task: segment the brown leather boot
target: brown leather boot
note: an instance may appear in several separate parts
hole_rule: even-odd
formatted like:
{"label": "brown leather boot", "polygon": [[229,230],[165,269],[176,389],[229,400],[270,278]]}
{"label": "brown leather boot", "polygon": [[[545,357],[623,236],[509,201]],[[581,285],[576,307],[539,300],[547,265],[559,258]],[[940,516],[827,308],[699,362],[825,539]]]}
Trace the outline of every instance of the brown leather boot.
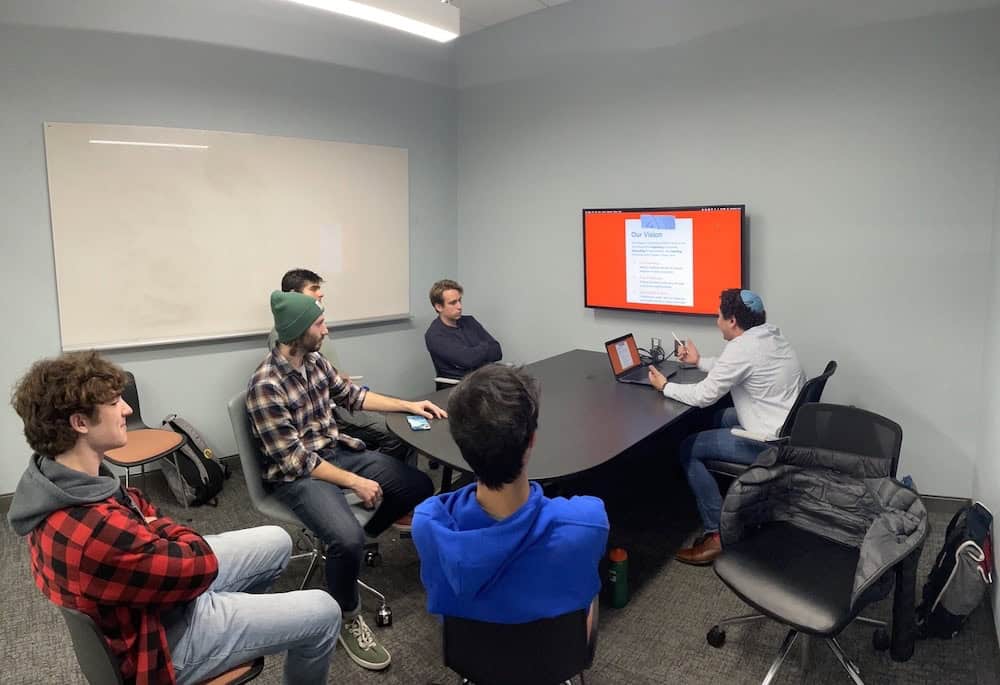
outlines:
{"label": "brown leather boot", "polygon": [[717,531],[705,535],[701,540],[691,547],[681,549],[676,553],[675,558],[680,562],[693,565],[702,566],[709,565],[718,557],[722,550],[720,535]]}

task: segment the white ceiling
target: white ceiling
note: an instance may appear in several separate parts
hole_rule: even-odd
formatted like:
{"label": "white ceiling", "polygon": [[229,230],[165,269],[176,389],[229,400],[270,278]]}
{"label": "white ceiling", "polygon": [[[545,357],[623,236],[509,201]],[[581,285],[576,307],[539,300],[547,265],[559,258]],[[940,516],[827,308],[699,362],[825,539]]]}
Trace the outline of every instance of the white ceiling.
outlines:
{"label": "white ceiling", "polygon": [[550,7],[566,3],[571,0],[450,0],[450,4],[459,8],[461,12],[461,34],[465,35],[493,25],[505,22],[522,15],[529,14]]}
{"label": "white ceiling", "polygon": [[[153,36],[231,46],[360,68],[447,86],[455,84],[454,46],[458,41],[442,44],[373,24],[279,0],[67,0],[0,0],[0,24],[35,26]],[[523,15],[539,13],[549,7],[566,3],[571,0],[452,0],[462,14],[461,32],[465,34],[506,22]]]}
{"label": "white ceiling", "polygon": [[0,24],[151,36],[248,49],[368,70],[448,87],[462,87],[534,74],[541,60],[578,59],[582,52],[646,49],[677,43],[747,24],[778,21],[783,17],[803,18],[833,27],[864,24],[999,5],[1000,0],[588,0],[569,4],[572,0],[450,0],[461,10],[462,38],[445,45],[373,24],[279,0],[0,0]]}

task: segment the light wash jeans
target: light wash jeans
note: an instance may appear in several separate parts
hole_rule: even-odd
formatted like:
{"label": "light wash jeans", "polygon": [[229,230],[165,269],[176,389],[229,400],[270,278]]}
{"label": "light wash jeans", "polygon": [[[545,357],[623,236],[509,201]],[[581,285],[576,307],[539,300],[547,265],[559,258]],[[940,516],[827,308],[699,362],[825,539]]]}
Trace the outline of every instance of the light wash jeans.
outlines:
{"label": "light wash jeans", "polygon": [[265,593],[285,569],[292,549],[291,539],[285,530],[275,525],[203,536],[218,558],[218,577],[204,593],[164,620],[179,685],[198,682],[258,657],[287,651],[284,667],[284,683],[300,685],[325,684],[341,623],[341,611],[335,600],[325,591],[317,589],[270,594]]}
{"label": "light wash jeans", "polygon": [[758,455],[769,446],[764,443],[734,436],[729,429],[740,426],[735,408],[730,407],[715,414],[713,424],[716,428],[696,433],[685,438],[679,448],[679,460],[695,498],[698,510],[706,533],[719,531],[722,499],[717,482],[705,466],[704,460],[717,460],[749,465],[753,463]]}

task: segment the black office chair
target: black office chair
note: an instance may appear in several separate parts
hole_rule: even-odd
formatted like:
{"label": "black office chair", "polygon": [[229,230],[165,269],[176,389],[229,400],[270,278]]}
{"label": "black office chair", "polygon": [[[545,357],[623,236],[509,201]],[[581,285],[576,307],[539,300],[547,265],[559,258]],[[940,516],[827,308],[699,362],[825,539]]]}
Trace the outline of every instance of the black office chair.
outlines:
{"label": "black office chair", "polygon": [[596,620],[593,639],[587,639],[587,610],[579,610],[556,617],[518,624],[498,624],[447,616],[443,620],[444,664],[463,678],[463,682],[478,685],[553,685],[567,682],[579,675],[581,685],[585,683],[583,672],[591,666],[596,646]]}
{"label": "black office chair", "polygon": [[[59,607],[69,630],[75,653],[82,672],[90,685],[122,685],[123,681],[117,659],[95,622],[85,613],[66,607]],[[253,661],[247,662],[205,681],[200,685],[239,685],[256,679],[263,670],[264,658],[260,657]]]}
{"label": "black office chair", "polygon": [[[176,451],[185,443],[183,437],[169,430],[152,429],[143,422],[135,378],[131,372],[125,371],[126,383],[122,391],[122,397],[133,411],[126,419],[126,430],[132,433],[128,445],[117,450],[112,450],[104,456],[107,461],[125,470],[125,484],[127,488],[130,484],[131,469],[138,466],[145,487],[145,466],[158,460],[169,457],[173,462],[176,472],[180,473]],[[184,499],[183,504],[187,509],[189,504]]]}
{"label": "black office chair", "polygon": [[[828,379],[834,374],[838,366],[836,361],[830,360],[826,366],[822,374],[806,381],[789,411],[785,421],[779,430],[777,436],[755,436],[747,432],[734,429],[733,433],[771,444],[781,443],[788,439],[800,408],[806,403],[816,403],[820,401]],[[717,460],[704,460],[705,466],[711,472],[732,478],[736,478],[748,469],[749,465]]]}
{"label": "black office chair", "polygon": [[150,428],[144,422],[142,418],[136,383],[134,375],[130,371],[125,371],[126,380],[126,384],[122,391],[122,398],[132,408],[132,413],[126,419],[126,430],[130,431],[140,429],[145,429]]}
{"label": "black office chair", "polygon": [[[863,685],[858,667],[845,656],[836,638],[853,620],[881,627],[873,637],[877,649],[891,648],[892,659],[905,662],[912,654],[915,637],[914,603],[916,566],[928,528],[926,511],[918,495],[894,480],[903,435],[898,424],[877,414],[842,405],[811,403],[801,407],[787,444],[766,451],[733,484],[723,504],[721,527],[723,550],[713,565],[717,576],[744,601],[761,613],[728,618],[713,626],[705,638],[714,647],[722,647],[726,639],[725,626],[770,618],[789,626],[784,642],[762,683],[770,683],[799,634],[823,638],[856,685]],[[865,605],[886,597],[895,582],[891,641],[882,622],[858,616]],[[807,639],[803,650],[803,668],[807,667]]]}

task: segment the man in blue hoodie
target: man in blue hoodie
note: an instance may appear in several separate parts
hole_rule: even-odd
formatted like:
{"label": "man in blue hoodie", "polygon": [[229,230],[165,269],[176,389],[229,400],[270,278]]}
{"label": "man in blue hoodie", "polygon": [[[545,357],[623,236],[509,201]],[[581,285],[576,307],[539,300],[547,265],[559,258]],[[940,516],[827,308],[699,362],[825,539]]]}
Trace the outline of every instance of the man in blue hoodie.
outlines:
{"label": "man in blue hoodie", "polygon": [[589,607],[601,588],[597,567],[606,547],[609,525],[603,502],[596,497],[546,498],[539,484],[529,482],[525,467],[530,457],[538,421],[539,383],[521,369],[493,364],[474,371],[453,389],[447,406],[451,434],[478,481],[459,490],[427,499],[415,509],[412,536],[421,560],[421,578],[428,595],[428,610],[432,613],[497,623],[522,623],[560,615]]}

